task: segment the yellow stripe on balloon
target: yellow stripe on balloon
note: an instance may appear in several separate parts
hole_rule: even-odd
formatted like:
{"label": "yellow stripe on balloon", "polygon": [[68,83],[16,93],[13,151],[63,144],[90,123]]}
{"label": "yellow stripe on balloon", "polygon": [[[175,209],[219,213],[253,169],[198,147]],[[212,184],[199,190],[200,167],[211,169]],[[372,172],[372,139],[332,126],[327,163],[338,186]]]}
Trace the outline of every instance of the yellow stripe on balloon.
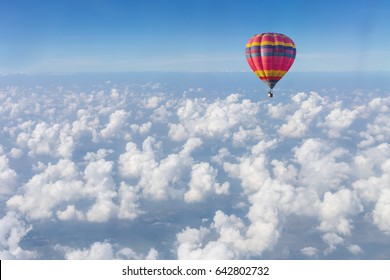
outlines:
{"label": "yellow stripe on balloon", "polygon": [[280,77],[280,78],[284,76],[286,72],[287,71],[279,70],[260,70],[262,71],[256,70],[258,71],[254,71],[254,72],[257,76],[261,78],[268,77]]}

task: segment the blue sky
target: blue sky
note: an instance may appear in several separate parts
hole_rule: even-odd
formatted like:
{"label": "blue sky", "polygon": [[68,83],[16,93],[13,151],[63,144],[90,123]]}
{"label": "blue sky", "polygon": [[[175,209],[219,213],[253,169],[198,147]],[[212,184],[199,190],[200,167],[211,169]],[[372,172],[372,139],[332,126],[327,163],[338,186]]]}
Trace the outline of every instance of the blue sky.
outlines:
{"label": "blue sky", "polygon": [[270,31],[283,33],[291,37],[296,43],[298,52],[297,61],[290,71],[313,71],[390,70],[390,52],[387,46],[390,39],[386,35],[390,27],[390,5],[388,1],[373,0],[367,1],[244,1],[179,1],[175,0],[161,1],[127,1],[117,0],[53,1],[1,0],[0,5],[0,73],[25,72],[74,72],[97,71],[101,72],[132,71],[248,71],[244,55],[245,43],[253,34]]}

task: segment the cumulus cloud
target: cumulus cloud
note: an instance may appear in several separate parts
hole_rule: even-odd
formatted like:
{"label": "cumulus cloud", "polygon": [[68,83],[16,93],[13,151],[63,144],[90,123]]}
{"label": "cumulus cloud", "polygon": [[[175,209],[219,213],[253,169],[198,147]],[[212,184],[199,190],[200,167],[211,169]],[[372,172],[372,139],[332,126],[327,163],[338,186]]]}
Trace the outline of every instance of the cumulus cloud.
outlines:
{"label": "cumulus cloud", "polygon": [[202,163],[196,164],[192,166],[191,177],[189,184],[189,190],[185,194],[183,199],[187,202],[198,202],[204,200],[208,193],[212,193],[213,192],[217,194],[227,194],[229,190],[230,183],[226,182],[221,185],[216,181],[217,172],[209,163],[203,162]]}
{"label": "cumulus cloud", "polygon": [[87,166],[84,172],[85,184],[84,191],[88,197],[95,199],[95,201],[86,214],[88,220],[94,222],[103,222],[108,220],[114,213],[116,209],[116,206],[112,199],[118,194],[115,191],[115,183],[112,177],[113,161],[107,161],[103,159],[98,159],[100,160],[90,162]]}
{"label": "cumulus cloud", "polygon": [[328,190],[336,189],[340,187],[345,180],[348,179],[348,175],[350,170],[349,164],[340,160],[348,153],[345,149],[337,147],[338,148],[333,148],[324,140],[310,138],[303,141],[302,145],[293,149],[295,159],[300,165],[300,169],[299,176],[300,182],[308,187],[315,189],[319,194],[321,196]]}
{"label": "cumulus cloud", "polygon": [[324,253],[325,255],[329,254],[333,252],[337,249],[337,247],[343,244],[344,243],[344,239],[335,233],[327,233],[322,236],[323,241],[327,244],[328,247],[325,249]]}
{"label": "cumulus cloud", "polygon": [[99,137],[99,133],[98,132],[100,124],[100,121],[98,117],[89,111],[85,109],[79,109],[77,112],[77,119],[73,122],[71,127],[72,133],[73,136],[77,138],[81,138],[83,136],[87,135],[92,137],[93,142],[97,142]]}
{"label": "cumulus cloud", "polygon": [[[309,96],[304,93],[299,93],[292,97],[291,99],[294,103],[295,110],[293,114],[287,116],[287,123],[283,124],[278,131],[282,136],[289,137],[296,137],[294,138],[303,137],[307,133],[310,125],[314,118],[323,108],[323,104],[324,100],[321,96],[314,92],[311,92]],[[281,114],[277,114],[274,110],[273,114],[277,116]]]}
{"label": "cumulus cloud", "polygon": [[9,154],[10,156],[11,157],[17,159],[21,158],[23,155],[23,151],[20,149],[16,148],[12,148]]}
{"label": "cumulus cloud", "polygon": [[200,137],[225,139],[229,138],[234,130],[241,126],[251,128],[256,127],[256,116],[259,111],[259,105],[247,99],[238,102],[240,97],[238,94],[232,94],[223,100],[218,100],[209,104],[205,98],[186,99],[177,110],[177,115],[179,119],[179,123],[170,123],[168,136],[173,140],[180,141],[193,137]]}
{"label": "cumulus cloud", "polygon": [[356,194],[356,193],[348,189],[341,189],[333,194],[329,192],[325,193],[323,202],[321,204],[321,212],[320,217],[321,219],[320,230],[334,232],[345,235],[350,235],[352,228],[352,221],[351,217],[358,214],[363,211],[363,206]]}
{"label": "cumulus cloud", "polygon": [[278,119],[283,119],[285,116],[288,110],[288,105],[284,105],[281,103],[275,104],[277,105],[269,104],[267,106],[268,114],[271,118]]}
{"label": "cumulus cloud", "polygon": [[69,250],[65,255],[65,258],[69,260],[104,260],[104,259],[108,260],[113,259],[114,255],[113,250],[111,244],[110,244],[106,242],[100,243],[102,242],[96,242],[92,244],[90,248],[83,249],[81,250],[77,249],[73,250]]}
{"label": "cumulus cloud", "polygon": [[138,188],[131,186],[127,185],[123,181],[120,186],[118,196],[120,200],[119,210],[118,214],[118,218],[123,219],[129,219],[131,220],[136,218],[139,214],[143,213],[139,208],[138,202],[139,198],[140,197]]}
{"label": "cumulus cloud", "polygon": [[62,211],[60,210],[59,210],[55,213],[59,220],[84,220],[85,218],[85,216],[83,212],[77,209],[75,205],[67,205],[66,209]]}
{"label": "cumulus cloud", "polygon": [[130,142],[126,145],[126,152],[119,157],[119,169],[123,177],[134,178],[138,178],[139,180],[137,185],[141,188],[144,195],[153,199],[161,200],[170,197],[174,198],[182,195],[183,189],[179,188],[175,188],[175,183],[180,182],[187,171],[191,170],[193,164],[193,160],[191,156],[191,152],[203,143],[199,138],[191,138],[183,145],[182,150],[178,153],[173,153],[164,158],[159,161],[153,148],[156,145],[154,137],[149,137],[142,143],[142,150],[138,150],[136,143]]}
{"label": "cumulus cloud", "polygon": [[239,164],[235,163],[225,162],[223,166],[224,169],[230,176],[241,179],[242,183],[242,187],[244,188],[245,192],[249,193],[257,191],[264,183],[266,179],[270,177],[269,171],[266,165],[268,164],[268,160],[266,156],[263,152],[266,149],[268,149],[276,144],[276,141],[267,141],[261,140],[257,145],[252,148],[252,153],[248,156],[244,156],[239,158]]}
{"label": "cumulus cloud", "polygon": [[[292,186],[272,178],[269,169],[269,163],[265,152],[273,147],[277,143],[274,141],[262,141],[253,146],[249,155],[238,158],[238,163],[225,162],[223,166],[226,172],[232,177],[240,179],[243,192],[250,204],[247,215],[249,223],[245,223],[242,219],[234,215],[229,216],[220,211],[215,212],[214,220],[209,228],[202,227],[198,229],[188,228],[177,235],[178,243],[178,258],[221,258],[225,259],[236,258],[247,258],[261,255],[264,251],[273,247],[276,243],[281,234],[281,215],[293,213],[304,215],[308,212],[316,212],[308,206],[305,194],[302,188],[296,189]],[[317,204],[314,196],[314,202],[309,204],[315,208]],[[204,240],[209,240],[210,236],[215,236],[212,240],[205,243]]]}
{"label": "cumulus cloud", "polygon": [[367,138],[359,143],[359,147],[364,147],[369,146],[375,143],[379,143],[389,141],[390,137],[390,123],[389,125],[390,118],[387,112],[376,116],[373,122],[368,124],[367,125],[367,131],[363,131],[359,134],[365,138]]}
{"label": "cumulus cloud", "polygon": [[32,219],[45,219],[52,217],[53,212],[53,208],[63,202],[66,202],[79,197],[82,192],[82,183],[79,179],[79,173],[77,167],[72,161],[65,159],[60,159],[56,165],[49,164],[47,168],[42,172],[32,177],[22,188],[23,193],[15,195],[6,202],[9,209],[17,210],[25,214]]}
{"label": "cumulus cloud", "polygon": [[0,259],[29,259],[33,258],[37,256],[37,252],[26,250],[20,247],[20,242],[32,228],[32,226],[28,226],[18,217],[16,213],[12,212],[8,212],[5,216],[0,219]]}
{"label": "cumulus cloud", "polygon": [[138,254],[130,248],[126,247],[122,248],[118,248],[110,243],[106,241],[102,242],[96,242],[92,244],[89,248],[77,249],[59,245],[56,246],[56,249],[63,252],[66,260],[102,260],[125,259],[131,260],[144,259],[150,260],[157,259],[158,255],[158,251],[153,248],[151,248],[146,256],[142,254]]}
{"label": "cumulus cloud", "polygon": [[141,176],[143,171],[149,168],[153,168],[157,166],[157,163],[155,157],[155,153],[154,146],[156,145],[154,137],[147,137],[144,141],[142,145],[142,150],[138,149],[136,143],[131,142],[127,143],[126,148],[126,152],[119,157],[119,170],[122,176],[125,177],[136,178]]}
{"label": "cumulus cloud", "polygon": [[150,130],[152,126],[152,124],[150,121],[139,125],[137,124],[133,124],[130,126],[133,132],[136,133],[143,135],[147,134]]}
{"label": "cumulus cloud", "polygon": [[144,107],[147,109],[153,109],[157,108],[159,104],[162,100],[162,98],[158,96],[154,96],[147,98],[144,102]]}
{"label": "cumulus cloud", "polygon": [[234,132],[232,138],[233,146],[238,147],[244,147],[249,144],[247,143],[254,142],[261,140],[264,136],[263,129],[262,131],[261,127],[257,126],[253,129],[244,129],[240,126],[238,131]]}
{"label": "cumulus cloud", "polygon": [[375,208],[373,212],[373,220],[375,224],[379,227],[379,229],[388,234],[390,234],[390,189],[388,188],[384,190],[383,190],[375,206]]}
{"label": "cumulus cloud", "polygon": [[[187,228],[177,235],[178,244],[178,259],[228,259],[239,258],[241,254],[235,249],[244,243],[241,231],[244,229],[244,224],[241,219],[233,215],[229,216],[220,211],[217,211],[214,216],[214,220],[209,229],[202,227],[198,229],[191,228]],[[218,235],[218,239],[215,241],[210,241],[204,245],[204,239],[212,232]]]}
{"label": "cumulus cloud", "polygon": [[358,255],[363,253],[363,252],[362,248],[358,245],[354,244],[350,244],[352,245],[347,246],[348,251],[352,254],[354,255]]}
{"label": "cumulus cloud", "polygon": [[353,122],[356,118],[358,116],[359,112],[358,110],[352,110],[346,109],[342,110],[339,108],[337,108],[333,110],[326,116],[325,120],[326,124],[329,128],[328,135],[332,138],[340,137],[341,134],[340,134],[342,130],[347,129]]}
{"label": "cumulus cloud", "polygon": [[21,132],[18,136],[16,142],[20,147],[29,149],[29,155],[32,156],[46,155],[61,158],[71,158],[75,145],[74,140],[71,133],[71,127],[68,123],[62,124],[57,124],[51,125],[45,122],[38,122],[34,128],[31,132]]}
{"label": "cumulus cloud", "polygon": [[5,195],[9,195],[12,194],[17,186],[18,182],[18,176],[15,170],[11,169],[9,165],[9,160],[7,156],[4,153],[2,146],[0,144],[0,197]]}
{"label": "cumulus cloud", "polygon": [[[358,167],[365,168],[365,171],[360,173],[366,176],[359,176],[358,178],[352,185],[359,195],[362,201],[366,204],[368,209],[374,203],[374,208],[372,212],[373,223],[382,231],[387,234],[390,234],[389,214],[390,196],[390,160],[387,158],[390,152],[388,143],[365,150],[362,154],[355,157],[355,161]],[[366,167],[363,166],[364,163]]]}
{"label": "cumulus cloud", "polygon": [[[50,164],[40,173],[32,177],[22,188],[22,192],[10,198],[7,202],[7,208],[26,214],[29,219],[47,219],[52,217],[54,212],[60,220],[75,219],[86,219],[92,222],[103,222],[107,220],[116,213],[117,207],[113,201],[117,194],[115,190],[115,183],[112,177],[113,162],[100,159],[89,162],[82,173],[75,164],[75,163],[67,159],[61,159],[55,164]],[[77,208],[76,205],[86,201],[90,201],[90,206],[86,213]]]}
{"label": "cumulus cloud", "polygon": [[318,254],[318,249],[315,247],[308,246],[310,247],[306,247],[302,249],[301,248],[301,253],[307,256],[312,257]]}
{"label": "cumulus cloud", "polygon": [[104,138],[112,138],[120,136],[125,131],[125,127],[127,124],[127,120],[129,115],[126,111],[122,110],[117,110],[111,114],[109,118],[109,122],[106,125],[101,131],[101,136]]}
{"label": "cumulus cloud", "polygon": [[362,138],[365,138],[357,145],[361,148],[369,147],[369,146],[389,141],[390,137],[390,127],[389,122],[390,118],[388,113],[390,104],[390,98],[386,97],[382,98],[378,97],[372,99],[368,104],[366,110],[367,118],[373,117],[373,121],[367,122],[366,126],[366,130],[362,131],[359,133]]}

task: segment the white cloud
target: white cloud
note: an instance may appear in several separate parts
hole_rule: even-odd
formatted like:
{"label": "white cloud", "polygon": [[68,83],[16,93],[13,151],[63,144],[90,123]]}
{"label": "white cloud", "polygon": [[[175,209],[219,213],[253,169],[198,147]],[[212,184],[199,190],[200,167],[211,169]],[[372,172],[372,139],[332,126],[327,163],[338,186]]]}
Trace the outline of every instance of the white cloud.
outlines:
{"label": "white cloud", "polygon": [[11,157],[16,159],[20,159],[23,155],[23,151],[20,149],[16,148],[12,148],[9,154],[10,156]]}
{"label": "white cloud", "polygon": [[347,246],[348,251],[352,254],[355,255],[362,254],[363,252],[362,248],[358,245],[354,244],[350,244],[352,245]]}
{"label": "white cloud", "polygon": [[159,253],[156,249],[152,248],[151,248],[146,256],[147,257],[141,258],[139,259],[152,260],[157,260],[159,257]]}
{"label": "white cloud", "polygon": [[366,167],[365,172],[360,172],[366,176],[359,176],[358,178],[352,185],[361,199],[368,207],[374,204],[374,208],[372,213],[373,223],[382,231],[387,234],[390,234],[390,225],[389,221],[390,205],[390,161],[388,158],[390,151],[389,145],[387,144],[382,144],[364,151],[354,159],[359,171],[359,167],[364,170],[364,164]]}
{"label": "white cloud", "polygon": [[279,233],[276,229],[276,224],[270,221],[270,217],[266,214],[264,219],[253,220],[250,226],[246,226],[242,219],[234,215],[228,216],[219,210],[215,214],[214,219],[209,228],[201,227],[199,229],[189,228],[188,227],[181,232],[177,234],[178,247],[177,252],[178,259],[238,259],[247,258],[251,256],[260,256],[264,250],[271,248],[279,237]]}
{"label": "white cloud", "polygon": [[360,151],[356,153],[352,161],[353,169],[353,175],[357,178],[365,180],[372,176],[377,176],[382,174],[382,170],[381,166],[390,156],[390,146],[388,143],[384,143],[377,146],[365,149]]}
{"label": "white cloud", "polygon": [[[209,229],[202,227],[199,229],[187,228],[177,235],[178,244],[178,259],[228,259],[239,258],[240,256],[239,252],[235,252],[235,248],[240,245],[243,241],[241,234],[241,230],[245,227],[242,221],[234,215],[230,216],[225,215],[222,211],[217,211],[214,216],[214,220]],[[212,232],[218,235],[218,239],[204,244],[204,239]]]}
{"label": "white cloud", "polygon": [[32,228],[32,226],[28,226],[13,212],[7,212],[5,216],[0,219],[0,259],[29,259],[33,258],[37,256],[37,252],[25,250],[20,247],[20,242]]}
{"label": "white cloud", "polygon": [[171,101],[169,101],[154,110],[152,116],[151,114],[151,118],[154,122],[167,123],[168,123],[170,118],[174,115],[173,110],[172,112],[171,108],[173,105]]}
{"label": "white cloud", "polygon": [[238,147],[244,147],[251,141],[257,141],[261,140],[264,136],[264,132],[262,130],[259,126],[257,126],[253,129],[244,129],[240,126],[238,131],[234,132],[232,139],[233,146]]}
{"label": "white cloud", "polygon": [[207,103],[205,98],[187,99],[182,104],[177,110],[177,114],[179,118],[179,123],[173,123],[169,124],[169,136],[172,140],[181,141],[193,137],[200,137],[226,139],[232,136],[232,131],[241,126],[244,128],[254,128],[256,125],[256,116],[259,111],[259,104],[250,101],[246,99],[239,102],[239,94],[232,94],[223,100],[217,100],[211,104]]}
{"label": "white cloud", "polygon": [[[116,211],[116,206],[112,199],[117,195],[115,191],[115,185],[112,175],[113,163],[102,159],[89,162],[84,171],[80,172],[74,162],[66,159],[61,159],[55,164],[50,164],[40,173],[34,176],[23,186],[21,194],[14,195],[7,202],[7,207],[13,210],[17,210],[25,214],[31,219],[48,219],[52,217],[54,211],[59,219],[64,220],[74,218],[79,219],[83,219],[85,214],[87,221],[96,222],[103,222],[108,220]],[[90,200],[94,200],[86,213],[81,212],[75,205],[85,199]]]}
{"label": "white cloud", "polygon": [[294,165],[290,164],[289,163],[286,167],[286,163],[275,159],[271,161],[271,165],[273,165],[274,166],[272,170],[274,175],[280,182],[290,184],[296,184],[297,179],[298,175],[298,171],[296,167]]}
{"label": "white cloud", "polygon": [[118,214],[118,218],[123,219],[129,219],[131,220],[136,218],[139,214],[143,213],[139,208],[138,202],[139,196],[139,190],[135,187],[127,185],[123,182],[122,182],[119,189],[118,196],[120,200],[119,210]]}
{"label": "white cloud", "polygon": [[60,210],[56,212],[56,216],[57,216],[59,220],[84,220],[85,218],[85,216],[83,212],[76,209],[75,205],[67,205],[66,209],[62,211],[60,211]]}
{"label": "white cloud", "polygon": [[306,247],[302,249],[301,248],[301,253],[307,256],[312,257],[317,255],[318,253],[318,249],[315,247]]}
{"label": "white cloud", "polygon": [[148,136],[144,141],[142,145],[142,150],[138,149],[136,144],[132,142],[127,143],[126,148],[126,152],[119,157],[119,170],[122,176],[125,177],[136,178],[141,176],[144,170],[156,167],[157,163],[155,158],[155,154],[153,146],[155,146],[155,138]]}
{"label": "white cloud", "polygon": [[70,260],[116,260],[120,259],[131,260],[146,260],[154,260],[158,258],[158,251],[153,248],[150,249],[147,255],[140,254],[136,253],[133,249],[126,247],[120,248],[119,249],[117,245],[113,245],[105,240],[104,242],[94,242],[89,248],[77,249],[71,248],[66,246],[56,245],[56,249],[64,253],[65,259]]}
{"label": "white cloud", "polygon": [[384,113],[389,112],[390,98],[388,97],[383,97],[385,98],[379,97],[375,97],[370,101],[368,103],[368,107],[367,107],[370,111],[375,112]]}
{"label": "white cloud", "polygon": [[335,233],[327,233],[322,236],[323,241],[329,246],[325,249],[324,253],[325,255],[329,254],[333,252],[337,249],[337,247],[343,244],[344,243],[344,239]]}
{"label": "white cloud", "polygon": [[99,160],[90,162],[87,166],[84,172],[85,184],[85,191],[88,196],[95,199],[95,201],[86,214],[88,220],[94,222],[104,222],[108,220],[113,215],[116,210],[116,206],[113,201],[113,198],[117,195],[115,191],[115,183],[112,177],[113,162],[104,160],[105,159],[99,159]]}
{"label": "white cloud", "polygon": [[268,111],[268,115],[272,118],[277,119],[283,119],[285,116],[287,112],[286,112],[288,108],[288,105],[284,105],[281,103],[279,103],[275,105],[271,104],[268,104],[267,107]]}
{"label": "white cloud", "polygon": [[222,148],[218,150],[218,154],[212,157],[211,158],[212,161],[221,165],[223,165],[225,158],[229,157],[231,155],[228,149],[226,148]]}
{"label": "white cloud", "polygon": [[308,132],[310,124],[314,118],[323,108],[324,99],[315,92],[311,92],[309,96],[304,93],[299,93],[291,98],[296,104],[296,111],[291,115],[287,116],[287,122],[280,127],[278,131],[282,136],[289,137],[296,137],[294,138],[302,137]]}
{"label": "white cloud", "polygon": [[152,126],[152,124],[150,121],[139,125],[137,124],[133,124],[129,127],[133,130],[132,131],[141,135],[145,135],[145,134],[149,133],[150,130]]}
{"label": "white cloud", "polygon": [[29,149],[29,155],[33,157],[35,156],[44,155],[52,156],[60,158],[71,158],[75,145],[74,140],[71,133],[71,129],[70,125],[66,123],[62,124],[57,123],[51,126],[47,123],[43,122],[39,122],[35,127],[33,131],[29,132],[21,132],[18,136],[16,141],[19,146],[23,148],[26,147]]}
{"label": "white cloud", "polygon": [[184,200],[189,203],[202,201],[209,193],[223,194],[227,194],[230,186],[228,182],[226,182],[221,185],[216,181],[217,172],[209,163],[204,162],[197,164],[192,166],[191,177],[189,184],[189,189],[184,196]]}
{"label": "white cloud", "polygon": [[326,124],[329,128],[329,129],[328,133],[329,137],[334,138],[340,137],[341,134],[340,134],[342,130],[346,129],[351,125],[358,115],[359,114],[358,110],[352,110],[346,109],[342,110],[339,108],[337,108],[333,110],[326,116],[325,120]]}
{"label": "white cloud", "polygon": [[386,97],[387,98],[373,98],[368,104],[366,112],[365,111],[366,115],[370,116],[367,123],[365,131],[361,131],[359,135],[366,139],[364,139],[357,145],[361,148],[365,148],[377,143],[389,142],[390,138],[390,127],[389,123],[390,119],[389,114],[390,98]]}
{"label": "white cloud", "polygon": [[373,223],[377,225],[379,229],[386,233],[390,235],[390,190],[387,186],[387,188],[383,190],[375,206],[375,208],[373,212]]}
{"label": "white cloud", "polygon": [[360,135],[367,139],[360,142],[359,147],[365,147],[370,145],[376,142],[376,143],[387,142],[390,140],[390,123],[389,125],[390,119],[388,113],[384,113],[377,116],[376,116],[373,122],[367,124],[367,130],[360,133],[362,134]]}
{"label": "white cloud", "polygon": [[303,142],[301,146],[293,149],[295,159],[300,165],[299,178],[300,182],[306,186],[316,190],[320,196],[328,190],[336,189],[341,186],[343,182],[347,179],[350,171],[350,166],[345,162],[337,160],[348,154],[346,150],[342,148],[332,148],[326,141],[318,139],[308,139]]}
{"label": "white cloud", "polygon": [[111,149],[100,149],[96,152],[89,152],[85,155],[83,159],[89,162],[100,161],[98,160],[104,159],[109,155],[113,153],[115,151]]}
{"label": "white cloud", "polygon": [[145,100],[144,105],[145,108],[148,109],[153,109],[157,108],[159,104],[162,100],[162,98],[158,96],[152,96]]}
{"label": "white cloud", "polygon": [[0,197],[4,195],[9,195],[13,193],[17,186],[18,182],[18,176],[15,170],[11,169],[9,165],[9,160],[5,154],[3,154],[4,152],[2,147],[0,144]]}
{"label": "white cloud", "polygon": [[110,260],[114,258],[114,254],[113,250],[112,245],[106,242],[96,242],[92,244],[90,248],[70,250],[65,254],[65,258],[69,260]]}
{"label": "white cloud", "polygon": [[121,136],[126,130],[125,128],[127,124],[127,120],[129,116],[129,114],[125,111],[121,109],[122,110],[117,110],[110,115],[109,120],[109,121],[106,125],[101,131],[101,136],[104,138],[116,138]]}
{"label": "white cloud", "polygon": [[49,164],[47,168],[41,173],[34,176],[22,187],[23,193],[15,195],[7,201],[7,207],[11,209],[19,211],[26,214],[30,219],[46,219],[51,217],[53,208],[61,203],[71,201],[72,199],[79,198],[82,191],[83,184],[79,179],[79,173],[76,166],[72,161],[65,159],[60,159],[56,165]]}
{"label": "white cloud", "polygon": [[75,120],[72,124],[71,131],[72,129],[72,135],[74,135],[74,137],[79,138],[83,136],[84,135],[89,135],[93,138],[92,139],[93,142],[97,142],[99,137],[98,128],[99,130],[100,121],[98,117],[91,112],[85,109],[79,109],[77,112],[77,120]]}
{"label": "white cloud", "polygon": [[239,178],[242,182],[242,186],[247,194],[248,193],[256,192],[264,183],[266,179],[268,179],[270,175],[267,166],[268,162],[266,156],[263,151],[275,145],[276,141],[268,141],[261,140],[257,145],[252,148],[252,154],[249,156],[244,156],[238,159],[240,163],[236,164],[236,163],[225,162],[223,166],[224,170],[232,177]]}
{"label": "white cloud", "polygon": [[165,158],[157,161],[153,147],[155,138],[149,137],[142,143],[142,151],[137,148],[136,144],[129,142],[126,147],[126,152],[119,157],[119,169],[123,177],[135,178],[139,178],[138,185],[142,190],[143,194],[147,197],[158,200],[165,199],[169,197],[176,198],[183,195],[184,190],[175,188],[175,183],[180,181],[185,173],[190,170],[193,164],[193,160],[190,153],[202,144],[201,140],[197,138],[190,138],[184,145],[182,149],[179,153],[174,153],[170,154]]}
{"label": "white cloud", "polygon": [[338,233],[344,235],[351,235],[352,225],[352,221],[351,217],[358,214],[363,211],[363,206],[356,194],[352,191],[348,189],[341,189],[334,193],[329,192],[325,193],[323,202],[321,203],[320,210],[320,215],[321,223],[319,229],[323,231],[328,231]]}
{"label": "white cloud", "polygon": [[[287,215],[294,213],[301,215],[309,215],[317,210],[317,197],[313,197],[313,201],[308,202],[308,196],[302,187],[296,189],[292,186],[271,178],[268,161],[265,152],[277,143],[274,141],[261,141],[253,147],[249,155],[238,158],[238,163],[225,162],[223,166],[225,170],[230,176],[241,180],[241,186],[250,204],[247,216],[250,224],[246,225],[242,219],[233,215],[227,216],[221,211],[217,211],[214,217],[214,221],[209,228],[192,229],[188,228],[178,235],[178,258],[245,258],[261,255],[264,251],[273,247],[276,243],[281,234],[280,228],[281,224],[281,215]],[[211,241],[209,236],[215,236]],[[193,239],[187,239],[188,235]],[[203,239],[208,240],[205,244]]]}

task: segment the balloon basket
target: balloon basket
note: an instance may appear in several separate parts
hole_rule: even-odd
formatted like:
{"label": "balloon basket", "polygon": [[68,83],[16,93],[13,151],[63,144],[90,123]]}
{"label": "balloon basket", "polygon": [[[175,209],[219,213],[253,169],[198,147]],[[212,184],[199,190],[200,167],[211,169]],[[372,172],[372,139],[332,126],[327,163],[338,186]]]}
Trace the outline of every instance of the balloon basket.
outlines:
{"label": "balloon basket", "polygon": [[268,93],[268,97],[271,98],[273,97],[273,95],[272,91],[269,91]]}

